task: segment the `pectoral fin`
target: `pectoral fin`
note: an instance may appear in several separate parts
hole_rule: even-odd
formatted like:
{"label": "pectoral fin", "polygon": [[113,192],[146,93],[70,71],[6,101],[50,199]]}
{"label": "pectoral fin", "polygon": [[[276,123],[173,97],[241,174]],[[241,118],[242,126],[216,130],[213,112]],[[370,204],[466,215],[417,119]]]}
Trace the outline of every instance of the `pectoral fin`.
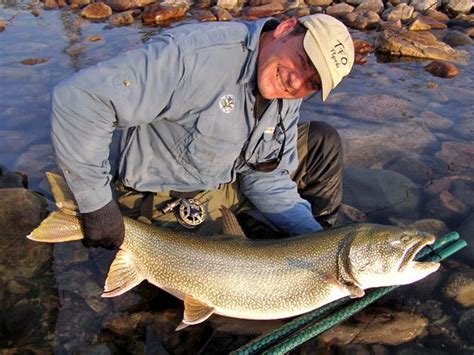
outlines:
{"label": "pectoral fin", "polygon": [[182,329],[190,325],[197,324],[203,322],[209,318],[212,314],[214,312],[214,308],[210,307],[207,305],[195,299],[190,296],[186,295],[184,299],[184,315],[183,320],[180,324],[176,329],[177,331]]}
{"label": "pectoral fin", "polygon": [[123,250],[119,250],[110,267],[105,284],[102,297],[113,297],[118,296],[126,292],[141,283],[144,279],[139,273],[129,253]]}
{"label": "pectoral fin", "polygon": [[236,216],[226,207],[225,206],[221,206],[220,210],[222,214],[222,225],[224,234],[232,235],[241,237],[246,238],[246,236],[237,220]]}
{"label": "pectoral fin", "polygon": [[365,291],[361,288],[358,286],[354,284],[345,284],[346,289],[350,292],[350,298],[359,298],[364,296],[365,295]]}

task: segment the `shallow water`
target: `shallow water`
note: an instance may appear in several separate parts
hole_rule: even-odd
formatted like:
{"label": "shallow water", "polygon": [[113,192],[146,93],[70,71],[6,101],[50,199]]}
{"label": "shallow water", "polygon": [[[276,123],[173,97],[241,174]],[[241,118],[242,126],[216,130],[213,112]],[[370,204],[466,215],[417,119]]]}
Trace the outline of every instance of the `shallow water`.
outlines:
{"label": "shallow water", "polygon": [[[429,169],[429,176],[418,184],[420,191],[434,181],[447,176],[473,176],[474,164],[457,159],[451,165],[435,158],[444,142],[472,144],[474,140],[474,66],[458,66],[460,74],[452,79],[442,79],[431,76],[422,69],[428,61],[392,61],[384,64],[371,53],[367,64],[355,67],[351,76],[343,81],[324,105],[315,97],[305,102],[302,109],[302,120],[324,120],[337,127],[343,139],[348,169],[359,167],[380,169],[406,155],[420,161]],[[6,22],[6,29],[0,35],[0,164],[28,175],[30,189],[49,194],[43,172],[56,170],[49,137],[49,102],[52,89],[59,81],[76,71],[130,49],[140,47],[158,33],[160,29],[140,26],[112,27],[102,22],[95,23],[82,19],[70,11],[42,11],[38,17],[32,15],[30,2],[0,1],[0,17]],[[162,351],[161,342],[170,351],[192,353],[203,346],[207,337],[217,339],[204,352],[220,352],[233,349],[253,337],[233,338],[224,331],[217,336],[205,326],[172,338],[173,327],[179,319],[179,303],[152,287],[142,286],[118,300],[98,299],[111,256],[107,251],[86,251],[78,242],[67,246],[59,245],[54,248],[54,260],[50,270],[55,270],[54,282],[39,280],[40,288],[45,295],[36,297],[45,300],[39,308],[50,315],[41,321],[48,323],[47,330],[29,338],[21,336],[0,337],[1,347],[34,350],[42,349],[46,352],[104,351],[103,346],[111,352],[127,352]],[[116,328],[103,326],[107,320],[135,312],[145,320],[136,327],[136,333],[117,336]],[[395,222],[389,208],[379,213],[367,213],[368,221]],[[427,110],[447,118],[434,126],[423,114]],[[426,212],[424,203],[420,203],[414,219],[437,217]],[[30,66],[19,63],[27,58],[47,58],[46,62]],[[396,170],[409,177],[413,166],[406,164]],[[444,220],[451,229],[457,228],[464,220]],[[467,346],[466,340],[455,338],[458,350]],[[400,294],[403,302],[411,306],[412,296]],[[434,350],[447,350],[433,340],[429,342]],[[474,56],[473,45],[462,47]],[[149,316],[149,310],[161,315],[159,319]],[[366,38],[367,34],[353,32],[356,37]],[[445,299],[445,312],[453,308]],[[473,194],[470,184],[464,194]],[[397,218],[408,220],[410,216],[401,215]],[[193,336],[205,340],[189,341]],[[95,35],[101,35],[100,40],[92,41]],[[368,151],[361,149],[365,145],[373,148]],[[393,133],[387,141],[387,131]],[[398,351],[396,346],[389,351]]]}

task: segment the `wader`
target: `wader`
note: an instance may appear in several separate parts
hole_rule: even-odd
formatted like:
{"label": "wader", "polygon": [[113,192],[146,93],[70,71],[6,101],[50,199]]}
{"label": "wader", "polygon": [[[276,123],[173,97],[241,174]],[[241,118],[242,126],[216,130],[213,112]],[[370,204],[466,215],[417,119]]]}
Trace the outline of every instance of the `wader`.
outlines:
{"label": "wader", "polygon": [[[296,170],[292,175],[292,179],[297,183],[299,194],[311,204],[313,216],[324,227],[334,226],[342,197],[342,150],[340,137],[333,127],[323,122],[307,122],[298,125],[298,134],[297,147],[299,164]],[[223,184],[217,190],[209,191],[199,191],[183,193],[172,191],[154,193],[136,191],[117,183],[117,196],[123,214],[133,218],[143,216],[149,219],[155,224],[170,228],[184,228],[177,220],[174,211],[164,212],[169,204],[181,198],[192,199],[200,204],[206,215],[205,221],[192,231],[203,234],[216,233],[221,231],[219,220],[221,216],[220,207],[224,206],[228,208],[238,216],[253,209],[252,205],[239,190],[237,181],[229,184]],[[246,217],[238,221],[249,221]]]}

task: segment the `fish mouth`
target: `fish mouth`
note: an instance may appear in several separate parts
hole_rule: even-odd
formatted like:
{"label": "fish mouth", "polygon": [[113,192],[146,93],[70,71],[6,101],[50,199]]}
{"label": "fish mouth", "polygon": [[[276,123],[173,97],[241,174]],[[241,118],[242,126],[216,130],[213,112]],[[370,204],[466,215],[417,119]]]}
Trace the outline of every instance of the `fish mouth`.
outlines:
{"label": "fish mouth", "polygon": [[[429,262],[418,262],[414,260],[418,252],[427,245],[431,245],[435,242],[436,238],[433,236],[429,236],[416,243],[407,249],[400,263],[398,272],[402,272],[410,265],[414,267],[418,264],[427,264],[433,264]],[[439,265],[438,263],[434,263],[435,264]]]}

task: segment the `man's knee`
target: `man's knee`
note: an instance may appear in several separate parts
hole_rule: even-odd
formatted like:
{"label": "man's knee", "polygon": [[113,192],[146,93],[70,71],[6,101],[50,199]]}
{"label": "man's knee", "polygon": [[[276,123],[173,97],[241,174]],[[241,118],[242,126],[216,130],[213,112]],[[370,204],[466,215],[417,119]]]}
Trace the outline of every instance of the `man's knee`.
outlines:
{"label": "man's knee", "polygon": [[326,149],[330,149],[338,154],[342,154],[342,145],[340,136],[336,129],[328,123],[317,121],[309,122],[308,133],[308,148],[310,151],[314,147],[319,147],[323,144]]}

